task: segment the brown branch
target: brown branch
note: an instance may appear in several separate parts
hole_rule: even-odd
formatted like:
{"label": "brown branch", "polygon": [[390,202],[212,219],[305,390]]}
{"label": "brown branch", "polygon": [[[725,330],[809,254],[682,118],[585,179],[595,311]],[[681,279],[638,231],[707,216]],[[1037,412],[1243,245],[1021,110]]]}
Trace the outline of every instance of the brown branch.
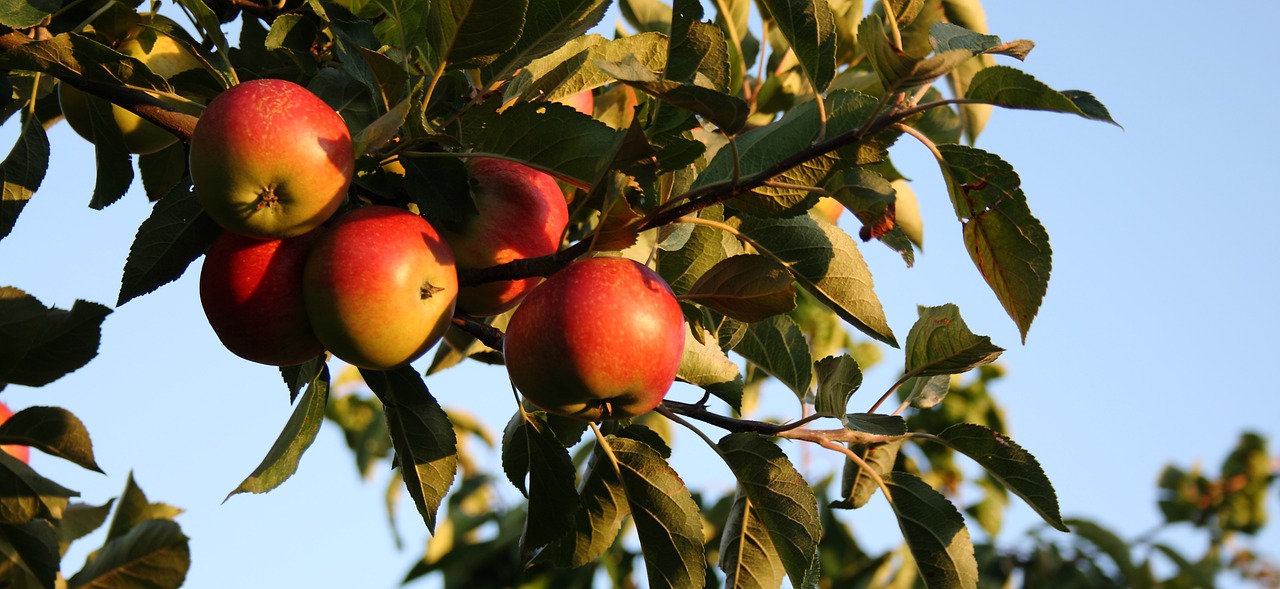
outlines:
{"label": "brown branch", "polygon": [[[103,98],[132,112],[175,135],[184,142],[189,142],[198,118],[194,116],[180,111],[143,91],[115,85],[67,77],[59,79],[61,83],[69,84],[87,93]],[[19,32],[14,31],[0,35],[0,53],[17,49],[35,41]]]}
{"label": "brown branch", "polygon": [[452,319],[452,324],[456,326],[474,337],[483,344],[499,352],[503,350],[504,333],[503,332],[468,315],[456,311]]}
{"label": "brown branch", "polygon": [[550,255],[532,258],[519,259],[496,266],[480,269],[463,269],[458,271],[459,286],[473,286],[484,283],[525,278],[536,276],[549,276],[567,265],[588,251],[592,243],[592,239],[584,239],[567,248]]}

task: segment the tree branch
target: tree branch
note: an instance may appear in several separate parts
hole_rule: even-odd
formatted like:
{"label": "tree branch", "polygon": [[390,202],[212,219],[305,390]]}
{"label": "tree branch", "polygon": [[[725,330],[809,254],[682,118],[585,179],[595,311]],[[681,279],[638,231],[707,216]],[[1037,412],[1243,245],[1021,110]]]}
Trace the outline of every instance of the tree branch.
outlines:
{"label": "tree branch", "polygon": [[503,349],[504,333],[503,332],[468,315],[456,311],[452,319],[452,324],[473,336],[482,343],[500,353]]}
{"label": "tree branch", "polygon": [[[103,98],[132,112],[173,134],[184,142],[189,142],[198,118],[192,115],[181,112],[160,100],[142,91],[115,85],[70,78],[59,78],[60,82],[68,84],[90,94]],[[16,30],[0,35],[0,53],[12,51],[35,41]]]}
{"label": "tree branch", "polygon": [[549,276],[587,252],[590,248],[592,240],[587,238],[551,255],[516,260],[495,266],[481,269],[459,269],[458,274],[459,285],[464,287],[499,281],[520,279],[535,276]]}

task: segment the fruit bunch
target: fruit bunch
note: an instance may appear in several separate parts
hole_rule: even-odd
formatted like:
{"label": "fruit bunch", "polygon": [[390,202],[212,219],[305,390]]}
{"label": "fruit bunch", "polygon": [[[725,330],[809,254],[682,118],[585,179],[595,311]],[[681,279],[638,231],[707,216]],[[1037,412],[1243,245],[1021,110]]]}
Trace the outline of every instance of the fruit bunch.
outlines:
{"label": "fruit bunch", "polygon": [[200,118],[190,141],[190,172],[196,196],[208,215],[226,230],[207,251],[200,279],[201,304],[215,333],[230,351],[250,361],[281,366],[301,364],[328,351],[343,361],[365,369],[387,370],[413,362],[442,339],[456,311],[470,317],[494,316],[514,309],[503,349],[511,380],[528,399],[545,410],[587,420],[635,416],[655,408],[673,383],[685,340],[684,317],[669,287],[650,268],[624,258],[590,258],[574,262],[542,282],[540,277],[499,280],[459,288],[457,271],[486,268],[521,259],[552,255],[559,250],[570,218],[564,194],[552,177],[517,162],[477,157],[466,162],[473,210],[460,221],[439,223],[439,229],[407,208],[347,202],[355,166],[351,135],[341,117],[319,97],[289,81],[262,79],[238,84],[213,99]]}

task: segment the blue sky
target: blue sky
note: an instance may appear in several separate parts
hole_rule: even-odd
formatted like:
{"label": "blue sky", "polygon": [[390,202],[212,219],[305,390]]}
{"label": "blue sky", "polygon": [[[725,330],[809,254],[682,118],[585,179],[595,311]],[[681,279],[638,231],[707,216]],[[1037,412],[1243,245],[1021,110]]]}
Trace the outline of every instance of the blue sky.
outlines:
{"label": "blue sky", "polygon": [[[935,164],[923,148],[904,139],[892,152],[897,166],[913,179],[925,219],[925,252],[909,271],[885,247],[864,247],[892,328],[905,335],[919,306],[956,302],[971,329],[1004,347],[1008,375],[995,389],[1007,409],[1014,439],[1036,455],[1055,484],[1064,515],[1098,519],[1131,538],[1158,523],[1154,482],[1163,464],[1201,462],[1213,472],[1243,429],[1261,432],[1280,448],[1280,391],[1269,376],[1280,315],[1273,313],[1280,204],[1272,173],[1280,119],[1267,99],[1276,93],[1273,23],[1280,22],[1280,5],[1260,2],[1081,2],[1067,5],[987,0],[990,30],[1006,39],[1027,38],[1038,44],[1021,68],[1057,89],[1088,89],[1104,102],[1124,129],[1060,114],[997,110],[976,146],[999,154],[1019,172],[1032,209],[1051,235],[1055,263],[1049,291],[1025,344],[967,258]],[[294,477],[269,495],[223,498],[259,463],[293,409],[274,369],[243,362],[222,349],[201,314],[195,266],[183,279],[116,309],[105,324],[101,354],[90,365],[43,389],[8,387],[2,399],[15,408],[41,404],[66,406],[87,423],[105,477],[36,453],[32,466],[96,504],[118,495],[131,469],[150,498],[186,508],[179,520],[192,540],[193,566],[186,587],[278,586],[393,587],[419,554],[425,531],[407,503],[398,524],[407,548],[395,549],[382,503],[389,472],[361,482],[337,428],[327,423]],[[113,304],[130,242],[150,207],[138,191],[102,212],[90,210],[92,151],[63,124],[50,131],[54,152],[49,175],[10,236],[0,242],[0,281],[65,309],[77,298]],[[513,409],[508,387],[498,370],[474,367],[427,380],[442,405],[474,412],[497,431]],[[676,468],[693,487],[728,490],[728,471],[713,465],[696,438],[679,433]],[[892,381],[902,356],[886,348],[885,359],[849,407],[862,410]],[[850,517],[866,536],[898,534],[882,500]],[[1011,533],[1036,523],[1035,515],[1019,504],[1008,517]],[[1280,554],[1280,530],[1275,526],[1256,540],[1257,547]],[[814,473],[838,468],[838,458],[814,451]],[[2,149],[12,144],[16,125],[0,127]],[[792,394],[777,386],[765,394],[791,402]]]}

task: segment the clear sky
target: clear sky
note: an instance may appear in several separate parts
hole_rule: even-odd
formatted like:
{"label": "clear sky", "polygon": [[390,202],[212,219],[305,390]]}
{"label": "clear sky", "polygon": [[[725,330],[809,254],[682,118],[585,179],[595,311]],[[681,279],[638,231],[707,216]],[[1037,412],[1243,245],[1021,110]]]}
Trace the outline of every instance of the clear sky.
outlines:
{"label": "clear sky", "polygon": [[[1124,129],[1065,115],[998,110],[976,146],[999,154],[1019,171],[1031,208],[1050,233],[1055,262],[1049,292],[1025,344],[967,258],[936,167],[923,148],[905,138],[891,152],[899,168],[914,179],[925,220],[925,252],[910,271],[881,245],[864,247],[891,325],[902,338],[914,320],[917,306],[956,302],[971,329],[1009,350],[1002,358],[1010,373],[994,390],[1007,409],[1014,439],[1037,456],[1057,489],[1064,516],[1095,518],[1131,538],[1158,523],[1155,482],[1163,464],[1201,461],[1213,473],[1242,430],[1261,432],[1280,448],[1280,391],[1270,377],[1280,316],[1274,312],[1280,199],[1272,176],[1280,118],[1266,99],[1277,94],[1274,23],[1280,22],[1280,4],[1253,1],[1033,3],[987,0],[990,30],[1007,40],[1027,37],[1038,44],[1025,64],[1013,64],[1055,88],[1089,90],[1105,103]],[[10,386],[1,398],[16,409],[41,404],[65,406],[87,423],[105,477],[34,452],[33,467],[97,504],[119,494],[131,469],[150,498],[187,509],[178,520],[192,540],[193,564],[186,587],[393,587],[418,557],[426,531],[407,502],[397,524],[407,546],[398,551],[387,526],[383,500],[389,472],[361,482],[337,427],[327,423],[294,477],[269,495],[223,498],[259,463],[293,410],[275,369],[241,361],[222,348],[203,318],[197,294],[198,262],[182,279],[116,310],[106,321],[100,355],[88,366],[41,390]],[[114,304],[129,244],[150,207],[139,190],[102,212],[90,210],[92,151],[61,123],[52,130],[53,160],[44,184],[0,247],[0,284],[18,286],[50,305],[67,308],[77,299]],[[444,406],[474,412],[499,432],[514,407],[501,371],[474,367],[430,378],[427,383]],[[678,434],[676,467],[693,488],[730,489],[728,470],[706,464],[705,448],[689,433]],[[902,355],[889,349],[849,407],[861,411],[893,380]],[[898,535],[882,500],[849,518],[867,538]],[[1036,524],[1037,517],[1018,503],[1008,517],[1010,533]],[[1280,555],[1280,526],[1274,526],[1254,542],[1258,548]],[[838,458],[816,453],[814,472],[838,468]],[[17,125],[0,127],[0,150],[12,145]],[[777,386],[765,393],[792,403],[791,393]]]}

